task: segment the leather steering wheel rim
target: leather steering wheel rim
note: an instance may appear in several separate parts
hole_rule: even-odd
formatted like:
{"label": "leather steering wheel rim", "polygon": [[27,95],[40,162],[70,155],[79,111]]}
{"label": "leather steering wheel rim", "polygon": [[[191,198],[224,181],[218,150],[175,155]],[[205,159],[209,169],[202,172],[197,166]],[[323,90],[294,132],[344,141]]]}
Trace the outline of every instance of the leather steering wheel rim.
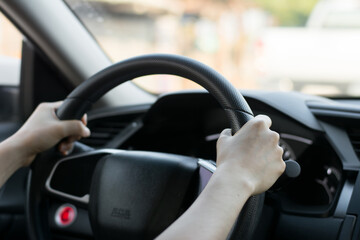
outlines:
{"label": "leather steering wheel rim", "polygon": [[[254,116],[247,102],[236,88],[220,74],[211,68],[203,64],[192,59],[176,55],[160,54],[152,54],[132,58],[115,64],[99,72],[80,85],[72,92],[68,96],[62,105],[57,111],[59,119],[64,120],[79,119],[90,109],[91,105],[107,92],[113,88],[125,82],[133,79],[139,77],[156,74],[165,74],[174,75],[186,78],[197,83],[206,89],[219,103],[225,111],[230,122],[233,134],[243,125]],[[229,235],[229,239],[251,239],[260,216],[262,209],[264,198],[264,194],[250,197],[243,208],[239,217],[233,227],[232,233]],[[37,226],[39,218],[36,208],[32,210],[32,206],[36,201],[32,199],[35,195],[30,192],[34,189],[34,182],[30,173],[29,182],[29,188],[27,208],[28,220],[35,223],[30,225],[30,234],[34,236],[46,239],[41,233],[42,228]],[[39,169],[39,164],[34,163],[33,170]]]}

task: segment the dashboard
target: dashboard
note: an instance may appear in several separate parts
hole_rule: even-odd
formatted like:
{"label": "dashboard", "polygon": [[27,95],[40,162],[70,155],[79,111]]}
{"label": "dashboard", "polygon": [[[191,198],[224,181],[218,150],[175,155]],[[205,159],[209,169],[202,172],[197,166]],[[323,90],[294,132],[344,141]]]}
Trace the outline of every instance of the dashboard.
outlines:
{"label": "dashboard", "polygon": [[[358,235],[356,228],[359,203],[354,203],[356,196],[360,194],[355,185],[360,181],[357,177],[360,164],[356,151],[356,144],[360,144],[360,126],[357,122],[360,117],[360,107],[343,101],[337,101],[294,93],[278,93],[251,91],[242,93],[255,114],[267,114],[273,121],[271,129],[280,134],[280,146],[284,149],[283,160],[293,159],[301,165],[301,175],[295,179],[288,179],[279,189],[272,189],[266,193],[265,206],[255,239],[353,239],[341,237],[345,234]],[[154,105],[143,105],[95,110],[90,112],[88,125],[93,135],[87,139],[83,139],[81,143],[96,149],[104,148],[172,153],[216,161],[216,141],[221,131],[230,126],[224,112],[219,105],[208,93],[201,91],[189,91],[162,95]],[[53,189],[69,194],[81,196],[89,191],[89,184],[82,184],[82,179],[90,179],[97,161],[88,160],[85,168],[84,162],[67,168],[65,163],[58,169],[49,183]],[[55,193],[53,203],[53,210],[63,202],[64,198],[57,199]],[[87,226],[80,231],[91,236],[91,228]],[[57,226],[53,223],[52,228],[56,230]],[[78,176],[74,180],[71,176]],[[84,213],[86,219],[86,208]],[[54,214],[54,210],[49,214]]]}

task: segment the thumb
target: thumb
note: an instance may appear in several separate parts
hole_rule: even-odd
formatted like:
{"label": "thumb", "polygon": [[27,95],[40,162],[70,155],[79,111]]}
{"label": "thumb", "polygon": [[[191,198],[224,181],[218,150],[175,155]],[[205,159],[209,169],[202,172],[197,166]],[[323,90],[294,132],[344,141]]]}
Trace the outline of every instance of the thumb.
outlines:
{"label": "thumb", "polygon": [[232,130],[228,128],[226,129],[224,129],[221,133],[219,137],[219,141],[221,138],[225,138],[233,136],[232,135]]}
{"label": "thumb", "polygon": [[90,131],[81,121],[77,120],[67,120],[65,121],[61,121],[61,123],[63,126],[64,137],[73,136],[89,137],[90,135]]}

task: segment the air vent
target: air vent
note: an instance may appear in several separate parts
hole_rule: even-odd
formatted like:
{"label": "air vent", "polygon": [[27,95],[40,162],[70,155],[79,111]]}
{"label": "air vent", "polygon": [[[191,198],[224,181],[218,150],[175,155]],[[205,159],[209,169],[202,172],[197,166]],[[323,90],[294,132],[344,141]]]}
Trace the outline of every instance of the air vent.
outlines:
{"label": "air vent", "polygon": [[351,129],[349,130],[348,131],[349,137],[354,149],[354,150],[360,160],[360,129]]}
{"label": "air vent", "polygon": [[[123,132],[129,132],[128,130],[129,128],[133,129],[136,124],[133,124],[138,121],[139,115],[137,114],[131,114],[131,115],[111,117],[100,118],[89,121],[88,126],[91,131],[91,137],[82,139],[81,142],[85,144],[94,148],[99,148],[106,147],[112,142],[116,139],[119,144],[125,140],[121,138]],[[128,134],[125,135],[128,137]]]}

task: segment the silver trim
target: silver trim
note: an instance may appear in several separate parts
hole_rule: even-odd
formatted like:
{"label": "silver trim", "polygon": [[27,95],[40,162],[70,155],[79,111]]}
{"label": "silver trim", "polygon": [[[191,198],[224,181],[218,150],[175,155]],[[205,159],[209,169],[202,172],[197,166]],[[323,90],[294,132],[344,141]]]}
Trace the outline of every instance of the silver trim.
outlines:
{"label": "silver trim", "polygon": [[[293,140],[304,143],[308,145],[310,145],[314,142],[312,140],[305,138],[290,134],[284,133],[280,133],[281,138]],[[216,134],[207,135],[205,138],[206,141],[212,141],[216,140],[220,137],[220,133],[216,133]]]}
{"label": "silver trim", "polygon": [[294,140],[300,142],[304,143],[308,145],[310,145],[314,142],[312,140],[305,138],[290,134],[284,133],[280,133],[280,137],[286,139]]}
{"label": "silver trim", "polygon": [[217,140],[220,136],[220,133],[216,133],[216,134],[207,135],[205,138],[206,141],[213,141]]}
{"label": "silver trim", "polygon": [[[62,159],[55,164],[49,176],[46,181],[45,186],[46,190],[51,193],[62,197],[71,200],[87,204],[89,203],[89,194],[87,194],[81,197],[79,197],[59,191],[52,188],[50,184],[55,171],[60,164],[66,161],[74,160],[80,158],[86,157],[87,156],[91,156],[99,154],[115,154],[120,152],[124,152],[124,150],[108,149],[103,149],[99,150],[95,150],[90,152],[82,153]],[[203,167],[213,173],[215,172],[217,167],[211,162],[213,161],[201,159],[199,157],[198,161],[198,165]]]}
{"label": "silver trim", "polygon": [[46,181],[45,186],[46,190],[51,193],[71,200],[87,204],[89,203],[89,194],[87,194],[81,197],[79,197],[59,191],[52,188],[50,184],[52,178],[56,169],[59,165],[60,164],[66,161],[73,160],[84,157],[89,156],[91,156],[99,154],[113,154],[125,151],[124,150],[108,149],[100,149],[102,150],[97,150],[89,152],[83,153],[78,154],[73,156],[67,157],[57,162],[54,166],[49,176]]}
{"label": "silver trim", "polygon": [[216,165],[212,164],[209,160],[200,159],[199,157],[198,161],[198,165],[199,165],[203,167],[213,173],[215,172],[217,168]]}

